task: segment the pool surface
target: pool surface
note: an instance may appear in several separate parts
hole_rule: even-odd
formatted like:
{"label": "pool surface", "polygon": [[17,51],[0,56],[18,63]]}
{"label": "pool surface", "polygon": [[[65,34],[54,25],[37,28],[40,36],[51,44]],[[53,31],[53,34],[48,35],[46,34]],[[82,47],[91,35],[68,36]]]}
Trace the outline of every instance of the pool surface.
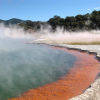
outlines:
{"label": "pool surface", "polygon": [[4,38],[0,44],[0,100],[6,100],[10,98],[14,98],[20,95],[26,91],[30,89],[33,89],[44,85],[55,81],[59,79],[59,77],[64,76],[73,65],[76,60],[76,57],[64,51],[53,48],[49,46],[44,45],[30,44],[25,44],[24,42],[17,40],[8,40],[4,41]]}

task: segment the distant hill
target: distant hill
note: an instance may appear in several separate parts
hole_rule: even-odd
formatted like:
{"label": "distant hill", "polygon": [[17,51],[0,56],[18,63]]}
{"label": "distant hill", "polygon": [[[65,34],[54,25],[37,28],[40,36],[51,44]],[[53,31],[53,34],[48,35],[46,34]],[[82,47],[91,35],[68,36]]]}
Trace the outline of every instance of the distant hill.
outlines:
{"label": "distant hill", "polygon": [[55,15],[52,19],[51,17],[48,21],[42,22],[44,21],[39,21],[23,20],[15,18],[10,19],[8,20],[4,20],[0,19],[0,22],[4,22],[6,26],[7,25],[12,24],[16,24],[20,26],[21,27],[22,27],[26,30],[30,29],[35,30],[39,30],[41,27],[41,25],[44,30],[48,25],[52,25],[51,26],[54,32],[58,26],[61,27],[62,27],[66,30],[70,31],[71,29],[71,31],[84,30],[94,30],[94,29],[98,30],[99,29],[100,31],[100,11],[98,11],[94,10],[92,13],[88,13],[83,15],[79,14],[75,16],[67,16],[64,18],[60,18],[62,17]]}
{"label": "distant hill", "polygon": [[0,22],[5,22],[5,20],[0,19]]}
{"label": "distant hill", "polygon": [[1,20],[0,18],[0,22],[2,22],[6,24],[7,25],[12,24],[16,24],[24,22],[25,21],[20,19],[14,18],[7,20]]}
{"label": "distant hill", "polygon": [[6,25],[13,24],[17,24],[23,22],[24,20],[19,19],[15,18],[11,18],[13,19],[6,20],[5,23]]}
{"label": "distant hill", "polygon": [[40,29],[41,24],[42,26],[46,26],[47,23],[45,22],[38,21],[24,20],[19,19],[15,18],[11,18],[13,19],[5,20],[0,19],[0,23],[4,23],[6,25],[10,25],[10,24],[14,25],[18,24],[19,26],[24,28],[26,30],[31,29],[32,30],[36,30]]}

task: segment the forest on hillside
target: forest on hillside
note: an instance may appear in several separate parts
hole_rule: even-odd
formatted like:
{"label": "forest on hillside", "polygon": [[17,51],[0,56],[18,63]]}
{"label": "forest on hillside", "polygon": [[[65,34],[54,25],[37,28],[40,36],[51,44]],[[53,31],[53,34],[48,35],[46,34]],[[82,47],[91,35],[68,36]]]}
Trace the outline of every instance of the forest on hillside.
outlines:
{"label": "forest on hillside", "polygon": [[80,15],[72,16],[68,16],[65,18],[61,18],[61,17],[56,15],[52,18],[51,18],[46,22],[36,22],[28,21],[25,23],[21,23],[20,26],[24,26],[26,29],[31,28],[39,29],[40,27],[40,25],[44,25],[49,24],[51,25],[53,30],[55,30],[57,26],[62,27],[67,30],[73,30],[71,31],[82,30],[87,30],[96,29],[100,29],[100,11],[94,11],[90,14],[88,13],[84,15],[78,14]]}
{"label": "forest on hillside", "polygon": [[13,24],[17,24],[22,27],[24,27],[25,30],[31,29],[35,30],[39,30],[41,26],[41,25],[45,27],[45,26],[49,24],[50,25],[51,25],[53,30],[57,29],[55,28],[59,26],[60,27],[62,27],[67,30],[71,30],[74,31],[79,30],[83,30],[100,29],[100,11],[98,11],[94,10],[91,14],[88,13],[84,15],[78,14],[80,15],[72,16],[68,16],[65,18],[61,18],[60,16],[56,15],[52,18],[51,17],[48,21],[44,22],[40,21],[36,21],[26,20],[26,21],[19,19],[14,18],[6,21],[4,20],[0,20],[0,22],[2,22],[6,24],[6,25]]}
{"label": "forest on hillside", "polygon": [[79,14],[81,15],[76,15],[75,17],[73,16],[68,16],[64,19],[59,17],[60,16],[55,16],[52,18],[50,18],[48,22],[52,27],[54,29],[58,26],[63,26],[64,28],[65,29],[70,30],[71,28],[72,31],[82,29],[88,30],[95,29],[100,29],[100,11],[94,11],[90,14],[88,13],[84,15]]}

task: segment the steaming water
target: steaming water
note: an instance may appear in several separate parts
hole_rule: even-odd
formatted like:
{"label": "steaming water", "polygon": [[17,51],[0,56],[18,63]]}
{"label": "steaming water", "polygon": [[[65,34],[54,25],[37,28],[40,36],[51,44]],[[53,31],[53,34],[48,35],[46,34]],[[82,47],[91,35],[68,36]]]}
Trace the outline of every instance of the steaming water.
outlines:
{"label": "steaming water", "polygon": [[10,98],[13,98],[18,96],[29,89],[30,89],[45,85],[45,84],[56,81],[59,77],[65,75],[70,67],[72,67],[76,59],[74,56],[67,53],[63,51],[59,50],[57,50],[49,46],[44,45],[30,44],[25,44],[26,40],[15,39],[7,38],[1,38],[0,41],[0,100],[6,100]]}

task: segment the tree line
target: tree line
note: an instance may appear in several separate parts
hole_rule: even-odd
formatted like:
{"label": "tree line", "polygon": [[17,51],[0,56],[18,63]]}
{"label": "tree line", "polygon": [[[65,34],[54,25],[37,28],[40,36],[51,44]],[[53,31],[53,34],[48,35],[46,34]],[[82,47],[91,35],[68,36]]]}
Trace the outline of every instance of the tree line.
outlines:
{"label": "tree line", "polygon": [[100,29],[100,11],[95,11],[97,10],[94,11],[90,14],[88,13],[84,15],[78,14],[80,15],[72,16],[67,16],[65,19],[60,17],[61,16],[57,16],[57,15],[52,18],[49,19],[48,22],[52,27],[54,30],[57,26],[64,27],[64,29],[75,31],[76,30],[83,29],[87,30],[96,29]]}
{"label": "tree line", "polygon": [[98,11],[94,10],[91,14],[88,13],[84,15],[78,14],[80,15],[72,16],[68,16],[65,18],[61,18],[61,17],[56,15],[52,18],[51,18],[47,21],[45,22],[39,21],[23,20],[15,18],[13,18],[9,20],[5,21],[6,20],[0,20],[0,22],[2,22],[6,24],[6,25],[13,24],[18,24],[19,26],[24,27],[25,30],[31,29],[35,30],[39,30],[41,27],[41,25],[44,27],[48,24],[52,26],[52,29],[55,30],[56,28],[56,27],[60,26],[58,27],[62,27],[67,30],[73,30],[71,31],[82,30],[87,30],[96,29],[100,29],[100,11]]}
{"label": "tree line", "polygon": [[61,18],[61,17],[56,15],[52,18],[51,18],[46,22],[36,21],[38,22],[29,21],[25,21],[27,22],[20,23],[20,26],[25,26],[23,27],[27,30],[28,29],[32,29],[36,30],[40,29],[41,25],[44,26],[48,25],[47,24],[51,25],[53,30],[55,30],[58,26],[61,27],[62,27],[67,30],[73,30],[71,31],[82,30],[87,30],[96,29],[100,29],[100,11],[98,11],[94,10],[91,14],[88,13],[84,15],[78,14],[80,15],[72,16],[68,16],[65,18]]}

